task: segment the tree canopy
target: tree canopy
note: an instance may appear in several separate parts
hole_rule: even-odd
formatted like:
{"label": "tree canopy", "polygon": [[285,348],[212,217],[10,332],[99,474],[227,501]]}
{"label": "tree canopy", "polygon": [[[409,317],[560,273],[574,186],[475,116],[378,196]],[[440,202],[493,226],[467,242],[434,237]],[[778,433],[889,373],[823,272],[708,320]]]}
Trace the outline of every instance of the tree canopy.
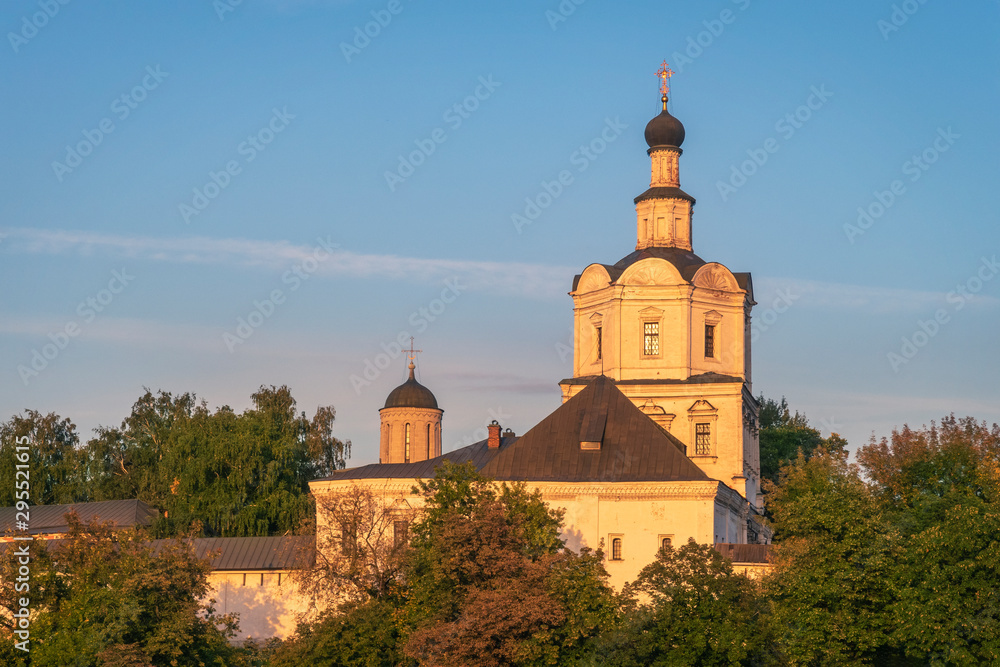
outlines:
{"label": "tree canopy", "polygon": [[[69,534],[58,542],[28,541],[31,557],[30,591],[16,590],[18,559],[13,548],[7,548],[0,561],[0,636],[0,660],[6,665],[56,666],[61,665],[133,667],[243,665],[243,652],[228,644],[236,625],[236,618],[215,615],[210,603],[206,602],[208,561],[196,559],[190,544],[179,539],[156,550],[146,534],[135,531],[112,531],[109,525],[95,523],[84,525],[71,513]],[[12,615],[19,609],[18,599],[28,597],[32,614],[27,653],[16,648]]]}
{"label": "tree canopy", "polygon": [[308,481],[344,467],[351,443],[333,437],[334,408],[319,407],[312,419],[296,411],[296,403],[287,387],[262,387],[252,396],[253,406],[239,415],[226,405],[212,412],[191,393],[144,392],[119,427],[103,427],[82,447],[73,423],[56,415],[27,411],[0,426],[0,501],[13,506],[14,474],[13,448],[18,437],[30,443],[32,504],[52,504],[137,498],[163,512],[154,530],[161,537],[183,533],[196,521],[207,535],[220,536],[254,536],[290,533],[306,527],[313,508],[308,493]]}
{"label": "tree canopy", "polygon": [[762,395],[757,399],[760,406],[759,415],[759,453],[761,479],[777,483],[780,468],[794,461],[800,451],[808,458],[818,448],[822,446],[828,451],[845,450],[848,443],[835,432],[825,440],[818,430],[810,426],[807,417],[799,412],[791,413],[786,398],[782,397],[780,401],[766,398]]}

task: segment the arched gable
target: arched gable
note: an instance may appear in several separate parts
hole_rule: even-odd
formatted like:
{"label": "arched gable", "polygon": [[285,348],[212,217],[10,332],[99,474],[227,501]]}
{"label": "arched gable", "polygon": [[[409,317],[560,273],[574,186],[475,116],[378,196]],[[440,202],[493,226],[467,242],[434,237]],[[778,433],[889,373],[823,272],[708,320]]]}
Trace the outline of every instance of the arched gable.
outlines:
{"label": "arched gable", "polygon": [[673,264],[661,258],[651,257],[639,261],[629,266],[616,282],[617,284],[636,285],[649,285],[660,286],[684,284],[686,282]]}
{"label": "arched gable", "polygon": [[734,275],[723,265],[715,262],[711,262],[700,267],[694,276],[692,282],[698,287],[715,290],[720,290],[732,292],[740,291],[739,285]]}

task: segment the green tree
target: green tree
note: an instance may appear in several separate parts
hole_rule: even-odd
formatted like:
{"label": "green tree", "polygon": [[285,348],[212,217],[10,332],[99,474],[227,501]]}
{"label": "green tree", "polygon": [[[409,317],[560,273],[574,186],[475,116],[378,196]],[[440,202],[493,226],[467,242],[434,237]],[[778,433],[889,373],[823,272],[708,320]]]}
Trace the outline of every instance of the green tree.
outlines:
{"label": "green tree", "polygon": [[206,533],[221,536],[249,536],[291,533],[307,525],[313,509],[308,494],[308,481],[344,467],[351,443],[338,440],[332,433],[335,412],[332,407],[320,407],[311,420],[295,411],[296,403],[287,387],[262,387],[252,397],[254,407],[238,415],[226,405],[212,413],[191,394],[172,395],[162,391],[155,395],[147,390],[119,428],[101,428],[84,450],[85,476],[96,500],[138,498],[164,512],[155,529],[160,536],[174,536],[198,520]]}
{"label": "green tree", "polygon": [[407,661],[400,649],[401,629],[400,610],[401,600],[391,595],[360,602],[352,602],[323,614],[315,622],[300,624],[295,635],[281,644],[270,657],[270,664],[280,667],[287,665],[310,665],[316,667],[395,667]]}
{"label": "green tree", "polygon": [[891,605],[894,640],[915,663],[937,665],[975,665],[996,663],[1000,658],[1000,456],[1000,426],[989,428],[971,418],[956,419],[953,415],[928,428],[894,430],[890,438],[874,441],[859,451],[859,458],[879,497],[885,502],[904,545],[886,583],[897,593]]}
{"label": "green tree", "polygon": [[893,566],[902,549],[898,532],[887,517],[885,508],[862,477],[857,466],[848,463],[846,452],[828,452],[820,446],[808,460],[803,452],[781,472],[779,483],[768,488],[776,542],[776,569],[769,581],[775,627],[781,628],[781,644],[789,665],[815,665],[895,664],[900,657],[891,637],[892,623],[890,608],[895,596],[889,585]]}
{"label": "green tree", "polygon": [[17,415],[0,425],[0,505],[9,507],[15,504],[15,482],[24,479],[23,471],[19,478],[16,467],[19,463],[15,456],[18,446],[26,446],[29,458],[27,471],[30,491],[29,497],[30,504],[34,505],[71,503],[87,499],[87,490],[77,472],[81,457],[78,447],[79,439],[75,426],[70,420],[53,413],[45,415],[33,410],[26,410],[23,415]]}
{"label": "green tree", "polygon": [[760,406],[759,415],[759,441],[760,471],[762,480],[777,482],[780,468],[794,461],[800,451],[809,458],[816,449],[821,446],[830,451],[845,450],[847,442],[836,433],[831,434],[830,438],[824,439],[818,430],[811,427],[805,415],[798,412],[791,414],[785,396],[779,402],[761,395],[758,400]]}
{"label": "green tree", "polygon": [[405,653],[422,664],[481,665],[522,665],[567,664],[582,654],[584,644],[614,616],[614,597],[607,583],[601,555],[588,552],[577,554],[564,548],[559,536],[562,512],[548,508],[537,492],[529,493],[523,485],[497,485],[481,477],[471,465],[456,466],[446,463],[432,481],[420,483],[427,513],[413,528],[413,538],[405,572],[407,611],[410,629],[405,644]]}
{"label": "green tree", "polygon": [[767,604],[757,584],[741,574],[735,573],[730,562],[709,545],[699,545],[692,540],[678,549],[669,546],[659,552],[655,561],[643,569],[635,581],[622,592],[627,603],[627,612],[618,628],[606,634],[591,664],[613,667],[667,666],[754,665],[777,664],[767,616]]}
{"label": "green tree", "polygon": [[241,664],[241,653],[227,643],[236,627],[234,618],[216,616],[210,606],[201,602],[208,591],[208,561],[195,559],[192,547],[181,540],[155,549],[145,534],[135,531],[112,531],[109,526],[96,523],[84,526],[70,513],[70,531],[67,538],[47,545],[41,541],[32,543],[31,589],[26,592],[15,590],[18,559],[13,548],[6,551],[0,564],[0,605],[6,613],[0,615],[0,659],[11,665],[27,664],[24,653],[15,649],[10,613],[18,609],[17,599],[28,596],[32,612],[30,630],[30,664],[37,666],[66,665],[192,666]]}

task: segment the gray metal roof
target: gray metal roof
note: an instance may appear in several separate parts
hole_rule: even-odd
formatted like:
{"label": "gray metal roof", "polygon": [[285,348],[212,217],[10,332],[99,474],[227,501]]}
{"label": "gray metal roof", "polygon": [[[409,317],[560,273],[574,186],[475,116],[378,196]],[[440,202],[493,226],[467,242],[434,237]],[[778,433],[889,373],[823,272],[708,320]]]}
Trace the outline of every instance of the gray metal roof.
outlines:
{"label": "gray metal roof", "polygon": [[[139,500],[133,499],[57,505],[31,506],[29,510],[28,535],[68,533],[69,527],[64,515],[75,511],[83,523],[88,523],[94,519],[104,522],[112,522],[116,528],[128,528],[136,526],[149,526],[159,515],[158,511]],[[1,507],[0,512],[0,532],[6,533],[15,531],[17,509],[13,507]]]}
{"label": "gray metal roof", "polygon": [[[684,445],[658,425],[617,388],[611,379],[600,376],[521,437],[503,449],[482,468],[482,473],[497,480],[517,480],[574,482],[693,481],[708,480],[707,475],[683,453]],[[600,443],[596,449],[583,449],[581,442]]]}
{"label": "gray metal roof", "polygon": [[[311,565],[314,558],[313,550],[315,542],[315,536],[300,536],[254,537],[200,538],[193,540],[197,558],[204,558],[211,553],[217,552],[211,560],[212,570],[282,570]],[[153,540],[152,544],[157,551],[175,540]]]}
{"label": "gray metal roof", "polygon": [[[710,479],[683,453],[684,445],[644,414],[606,377],[592,378],[589,385],[522,436],[503,438],[499,448],[490,450],[485,440],[422,462],[406,464],[373,464],[334,473],[324,480],[432,478],[436,469],[445,459],[457,463],[472,462],[484,475],[500,481],[554,481],[577,482],[600,481],[693,481]],[[600,442],[599,449],[582,450],[580,442]]]}

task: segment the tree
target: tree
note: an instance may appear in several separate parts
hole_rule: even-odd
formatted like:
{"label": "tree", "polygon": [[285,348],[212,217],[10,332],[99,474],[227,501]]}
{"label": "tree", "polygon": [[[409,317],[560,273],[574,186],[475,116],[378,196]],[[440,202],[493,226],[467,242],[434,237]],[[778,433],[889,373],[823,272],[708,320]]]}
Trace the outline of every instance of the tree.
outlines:
{"label": "tree", "polygon": [[400,650],[400,599],[387,596],[365,601],[347,603],[339,608],[324,612],[315,622],[300,624],[295,635],[276,648],[269,662],[276,667],[287,665],[311,665],[317,667],[396,667],[406,660]]}
{"label": "tree", "polygon": [[956,419],[953,415],[928,428],[894,430],[889,439],[873,440],[859,452],[859,459],[873,482],[873,490],[886,503],[904,544],[887,583],[897,594],[892,603],[893,638],[915,662],[939,665],[976,665],[996,662],[1000,651],[1000,478],[1000,426],[989,428],[971,418]]}
{"label": "tree", "polygon": [[344,467],[351,443],[338,440],[332,434],[335,409],[321,406],[310,421],[304,413],[296,414],[296,403],[287,387],[262,387],[252,396],[254,407],[238,415],[226,405],[212,413],[191,394],[145,393],[119,428],[101,428],[83,453],[87,483],[95,500],[138,498],[164,512],[154,529],[159,536],[173,536],[187,529],[193,521],[199,521],[207,533],[219,536],[248,536],[292,533],[305,525],[313,510],[308,494],[308,481]]}
{"label": "tree", "polygon": [[846,452],[828,452],[820,446],[808,460],[801,451],[796,460],[782,470],[779,483],[768,488],[776,542],[776,568],[769,582],[775,626],[781,629],[781,645],[790,665],[893,664],[900,656],[893,643],[890,608],[894,598],[889,585],[893,563],[902,548],[897,531],[887,517],[883,506],[861,476],[858,467],[848,463]]}
{"label": "tree", "polygon": [[757,399],[760,405],[759,416],[759,439],[760,471],[762,480],[777,482],[780,468],[794,461],[800,450],[808,459],[818,447],[823,446],[827,451],[845,450],[848,442],[835,433],[831,434],[830,438],[824,439],[818,430],[811,427],[805,415],[798,412],[791,414],[785,397],[779,402],[761,396]]}
{"label": "tree", "polygon": [[[190,544],[179,540],[155,550],[145,534],[137,531],[112,531],[108,524],[82,525],[74,513],[69,515],[70,532],[65,539],[47,544],[40,541],[31,542],[31,589],[26,592],[15,590],[18,559],[14,549],[7,549],[0,564],[0,605],[6,613],[0,614],[0,656],[6,664],[27,664],[24,655],[30,655],[32,665],[84,665],[175,666],[217,664],[241,664],[241,653],[227,642],[237,627],[233,618],[216,616],[211,606],[202,602],[208,591],[207,577],[210,567],[207,560],[197,560]],[[27,596],[31,601],[30,654],[15,650],[10,617],[19,608],[18,599]]]}
{"label": "tree", "polygon": [[623,591],[628,610],[618,630],[608,633],[592,664],[625,667],[681,665],[749,665],[776,664],[768,623],[766,603],[757,585],[745,576],[734,572],[732,564],[709,545],[700,545],[691,540],[677,550],[669,545],[659,552],[655,561],[642,570],[636,580]]}
{"label": "tree", "polygon": [[602,555],[589,552],[578,554],[566,549],[559,537],[562,512],[548,508],[537,491],[531,493],[522,485],[496,485],[480,476],[470,464],[455,466],[446,462],[433,480],[419,484],[425,503],[425,516],[415,525],[405,573],[408,621],[411,628],[405,643],[405,653],[422,664],[491,665],[565,664],[582,653],[582,646],[614,615],[614,599],[606,580]]}
{"label": "tree", "polygon": [[397,589],[408,539],[408,530],[417,513],[404,502],[397,503],[373,492],[370,488],[354,485],[345,491],[316,496],[317,515],[324,517],[324,524],[316,529],[315,565],[299,573],[300,588],[309,595],[315,605],[329,600],[350,601],[359,604],[374,598],[388,597]]}
{"label": "tree", "polygon": [[0,425],[0,506],[15,506],[15,483],[17,479],[24,480],[24,473],[18,476],[16,467],[19,462],[15,456],[18,445],[26,447],[29,459],[27,471],[30,491],[29,500],[31,505],[64,504],[86,499],[86,487],[78,477],[77,472],[81,456],[78,450],[79,440],[75,425],[69,420],[52,413],[45,415],[33,410],[26,410],[24,415],[17,415]]}

